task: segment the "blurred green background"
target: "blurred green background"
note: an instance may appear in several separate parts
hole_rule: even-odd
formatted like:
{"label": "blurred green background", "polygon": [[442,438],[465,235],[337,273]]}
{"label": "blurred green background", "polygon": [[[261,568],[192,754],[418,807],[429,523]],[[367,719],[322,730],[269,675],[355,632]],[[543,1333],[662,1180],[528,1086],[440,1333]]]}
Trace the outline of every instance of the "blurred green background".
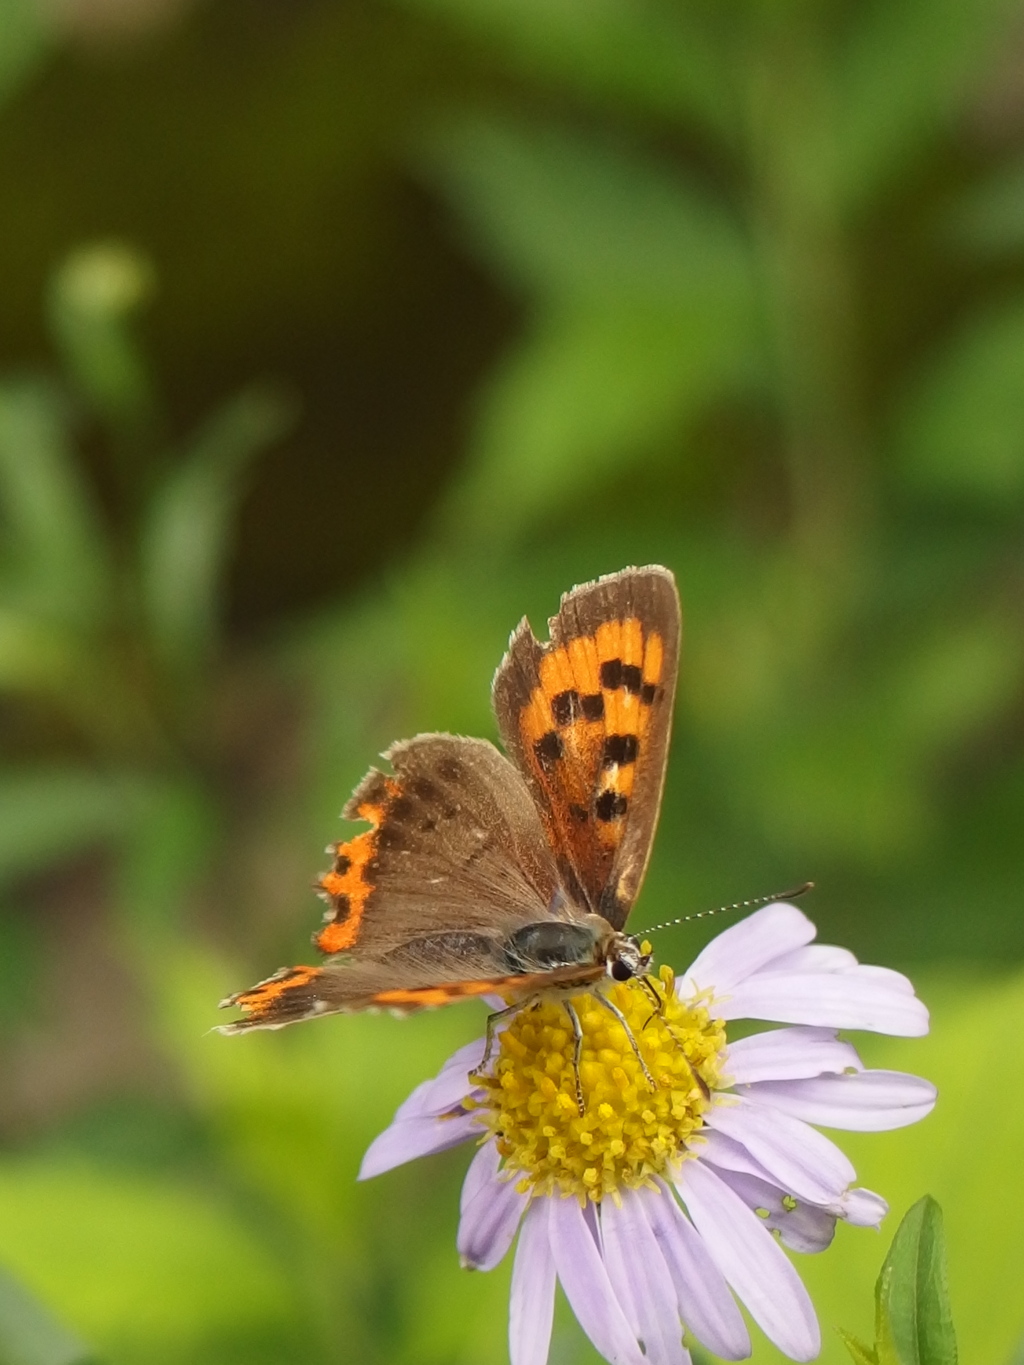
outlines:
{"label": "blurred green background", "polygon": [[[863,1179],[894,1204],[884,1236],[843,1228],[829,1254],[799,1260],[825,1323],[825,1361],[844,1358],[834,1325],[871,1336],[871,1287],[898,1216],[926,1190],[944,1205],[963,1361],[1010,1365],[1024,1333],[1019,1283],[1024,1254],[1024,913],[1024,7],[993,0],[0,0],[0,1365],[346,1362],[503,1362],[509,1267],[481,1277],[459,1272],[453,1246],[463,1152],[356,1186],[360,1153],[409,1088],[482,1026],[476,1006],[402,1021],[356,1017],[231,1042],[209,1032],[219,997],[303,958],[320,910],[309,889],[349,789],[389,740],[432,728],[494,736],[488,685],[510,630],[525,611],[539,630],[569,585],[629,563],[665,562],[679,577],[688,634],[667,797],[637,926],[815,878],[807,906],[825,938],[913,973],[935,1016],[926,1042],[866,1041],[868,1059],[928,1074],[943,1090],[938,1112],[917,1130],[845,1140]],[[708,934],[695,925],[662,934],[658,954],[682,968]],[[552,1365],[595,1359],[566,1313],[557,1323]],[[754,1359],[779,1359],[759,1336]]]}

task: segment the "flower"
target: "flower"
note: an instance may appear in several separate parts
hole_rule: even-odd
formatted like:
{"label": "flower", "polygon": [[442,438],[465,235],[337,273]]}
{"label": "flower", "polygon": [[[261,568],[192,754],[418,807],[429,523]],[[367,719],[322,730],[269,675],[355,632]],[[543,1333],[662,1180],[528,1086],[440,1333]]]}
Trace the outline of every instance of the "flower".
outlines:
{"label": "flower", "polygon": [[[927,1033],[928,1015],[905,976],[862,964],[844,949],[813,944],[815,926],[795,906],[776,902],[718,935],[679,980],[664,966],[657,982],[611,984],[607,992],[633,1034],[593,994],[572,999],[584,1033],[579,1073],[585,1108],[579,1113],[569,1013],[555,997],[515,1014],[500,1034],[485,1074],[483,1039],[467,1045],[413,1092],[365,1154],[359,1178],[368,1178],[417,1157],[475,1140],[479,1145],[464,1182],[457,1245],[465,1266],[493,1269],[519,1234],[510,1292],[511,1365],[544,1365],[549,1349],[556,1279],[595,1348],[614,1365],[689,1365],[683,1329],[720,1357],[733,1360],[750,1355],[751,1343],[737,1298],[769,1338],[795,1361],[813,1360],[821,1347],[812,1303],[782,1245],[800,1252],[820,1252],[831,1243],[837,1219],[877,1228],[888,1207],[881,1196],[855,1186],[855,1171],[843,1153],[811,1124],[862,1131],[898,1128],[924,1117],[935,1104],[935,1087],[921,1078],[891,1071],[865,1070],[854,1048],[837,1035],[841,1027],[912,1037]],[[789,1025],[728,1042],[726,1025],[742,1017]]]}

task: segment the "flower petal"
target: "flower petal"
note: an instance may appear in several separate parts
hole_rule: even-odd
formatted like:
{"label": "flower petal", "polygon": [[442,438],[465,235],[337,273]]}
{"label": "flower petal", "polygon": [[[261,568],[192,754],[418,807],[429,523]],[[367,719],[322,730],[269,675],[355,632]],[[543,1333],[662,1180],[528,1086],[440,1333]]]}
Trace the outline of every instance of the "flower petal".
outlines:
{"label": "flower petal", "polygon": [[839,1040],[834,1030],[808,1027],[793,1027],[764,1032],[741,1039],[729,1045],[724,1069],[734,1084],[784,1080],[818,1076],[824,1073],[843,1073],[849,1068],[859,1071],[863,1068],[858,1055],[850,1043]]}
{"label": "flower petal", "polygon": [[513,1269],[510,1300],[509,1335],[510,1365],[547,1365],[553,1318],[556,1281],[555,1265],[550,1248],[547,1210],[543,1198],[532,1201],[523,1219]]}
{"label": "flower petal", "polygon": [[863,1188],[855,1188],[847,1191],[841,1202],[843,1209],[842,1215],[852,1226],[869,1226],[877,1228],[889,1210],[888,1201],[873,1192]]}
{"label": "flower petal", "polygon": [[444,1064],[435,1077],[420,1084],[400,1106],[395,1115],[395,1121],[424,1116],[436,1116],[452,1110],[475,1089],[468,1076],[482,1060],[485,1039],[478,1038],[456,1051]]}
{"label": "flower petal", "polygon": [[852,952],[833,945],[811,944],[787,954],[767,964],[764,970],[766,974],[788,974],[792,972],[815,973],[844,973],[855,972],[864,977],[870,977],[898,993],[911,996],[915,994],[913,984],[905,975],[892,969],[872,964],[860,964]]}
{"label": "flower petal", "polygon": [[734,987],[775,958],[809,942],[816,934],[816,928],[799,909],[784,903],[774,903],[763,908],[721,933],[706,946],[678,983],[679,997],[685,999],[706,990],[713,990],[716,996],[729,993]]}
{"label": "flower petal", "polygon": [[462,1189],[460,1222],[457,1237],[457,1247],[463,1268],[487,1271],[494,1268],[509,1250],[527,1203],[527,1196],[517,1192],[514,1182],[499,1180],[498,1175],[500,1160],[495,1143],[489,1140],[477,1152],[468,1170]]}
{"label": "flower petal", "polygon": [[616,1288],[625,1316],[648,1358],[662,1365],[689,1365],[689,1355],[682,1344],[682,1325],[678,1313],[675,1287],[663,1254],[644,1213],[639,1191],[627,1190],[622,1191],[620,1204],[613,1199],[603,1200],[600,1215],[604,1260],[609,1275]]}
{"label": "flower petal", "polygon": [[582,1328],[601,1355],[613,1365],[645,1365],[645,1358],[623,1312],[594,1237],[576,1200],[571,1198],[548,1197],[543,1202],[547,1205],[549,1242],[557,1273],[568,1301]]}
{"label": "flower petal", "polygon": [[855,1179],[855,1170],[844,1154],[833,1142],[806,1123],[770,1106],[739,1097],[730,1096],[712,1106],[705,1116],[708,1125],[740,1142],[781,1189],[799,1198],[818,1204],[827,1204],[838,1198]]}
{"label": "flower petal", "polygon": [[674,1284],[680,1316],[687,1329],[716,1355],[725,1360],[740,1360],[750,1355],[751,1343],[745,1322],[723,1276],[669,1188],[659,1180],[657,1192],[645,1189],[636,1192],[643,1200],[646,1216],[666,1262]]}
{"label": "flower petal", "polygon": [[803,1253],[817,1253],[827,1248],[833,1240],[837,1215],[831,1211],[805,1201],[794,1201],[775,1186],[754,1176],[735,1172],[730,1172],[721,1176],[750,1209],[758,1215],[770,1231],[777,1231],[783,1244],[795,1251]]}
{"label": "flower petal", "polygon": [[372,1142],[364,1155],[358,1176],[359,1180],[369,1179],[414,1159],[446,1150],[481,1134],[480,1125],[474,1112],[444,1118],[426,1117],[394,1122]]}
{"label": "flower petal", "polygon": [[772,972],[806,971],[827,972],[842,970],[859,966],[858,960],[854,954],[848,950],[835,945],[813,943],[796,949],[782,955],[768,964],[764,970]]}
{"label": "flower petal", "polygon": [[741,1143],[721,1132],[705,1129],[701,1135],[702,1146],[698,1150],[699,1159],[710,1163],[720,1171],[724,1170],[740,1172],[774,1183],[771,1175],[760,1163],[756,1161]]}
{"label": "flower petal", "polygon": [[816,1357],[821,1347],[820,1332],[811,1302],[797,1274],[768,1229],[720,1176],[698,1159],[682,1163],[678,1187],[692,1221],[709,1252],[758,1325],[775,1344],[795,1361],[810,1361]]}
{"label": "flower petal", "polygon": [[738,985],[725,1000],[715,996],[713,1010],[716,1016],[726,1021],[743,1018],[761,1019],[789,1023],[865,1030],[901,1036],[921,1036],[928,1032],[928,1011],[921,1001],[895,987],[887,979],[879,979],[870,968],[859,967],[848,972],[824,973],[768,973],[756,975]]}
{"label": "flower petal", "polygon": [[872,1069],[855,1075],[822,1076],[801,1080],[764,1081],[744,1087],[742,1093],[755,1102],[766,1103],[783,1112],[813,1124],[852,1131],[883,1131],[907,1126],[925,1117],[934,1108],[937,1092],[932,1083],[911,1074]]}

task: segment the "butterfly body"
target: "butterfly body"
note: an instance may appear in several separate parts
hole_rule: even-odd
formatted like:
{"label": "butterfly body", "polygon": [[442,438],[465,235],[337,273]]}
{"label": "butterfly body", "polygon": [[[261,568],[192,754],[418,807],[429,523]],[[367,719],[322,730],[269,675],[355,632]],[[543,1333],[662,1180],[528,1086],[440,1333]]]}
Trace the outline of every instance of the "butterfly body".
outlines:
{"label": "butterfly body", "polygon": [[537,641],[525,619],[514,632],[493,684],[493,704],[507,756],[485,740],[430,733],[393,745],[385,754],[391,773],[371,769],[342,811],[345,818],[369,822],[369,829],[328,849],[334,861],[317,885],[329,909],[314,942],[327,959],[320,967],[291,967],[222,1003],[241,1008],[244,1017],[223,1027],[226,1032],[278,1027],[322,1014],[379,1007],[402,1012],[486,994],[519,1001],[543,993],[596,989],[604,979],[623,980],[645,969],[648,960],[624,927],[646,869],[664,780],[679,648],[679,605],[671,573],[655,567],[623,571],[566,593],[545,645]]}

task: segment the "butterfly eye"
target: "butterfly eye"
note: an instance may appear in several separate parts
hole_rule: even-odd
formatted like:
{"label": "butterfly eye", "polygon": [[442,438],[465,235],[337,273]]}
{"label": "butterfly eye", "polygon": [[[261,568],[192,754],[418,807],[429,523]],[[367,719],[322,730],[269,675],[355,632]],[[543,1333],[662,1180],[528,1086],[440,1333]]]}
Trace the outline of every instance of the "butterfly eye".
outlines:
{"label": "butterfly eye", "polygon": [[610,974],[615,981],[624,982],[631,979],[634,975],[634,970],[628,963],[621,959],[617,959],[610,965]]}

